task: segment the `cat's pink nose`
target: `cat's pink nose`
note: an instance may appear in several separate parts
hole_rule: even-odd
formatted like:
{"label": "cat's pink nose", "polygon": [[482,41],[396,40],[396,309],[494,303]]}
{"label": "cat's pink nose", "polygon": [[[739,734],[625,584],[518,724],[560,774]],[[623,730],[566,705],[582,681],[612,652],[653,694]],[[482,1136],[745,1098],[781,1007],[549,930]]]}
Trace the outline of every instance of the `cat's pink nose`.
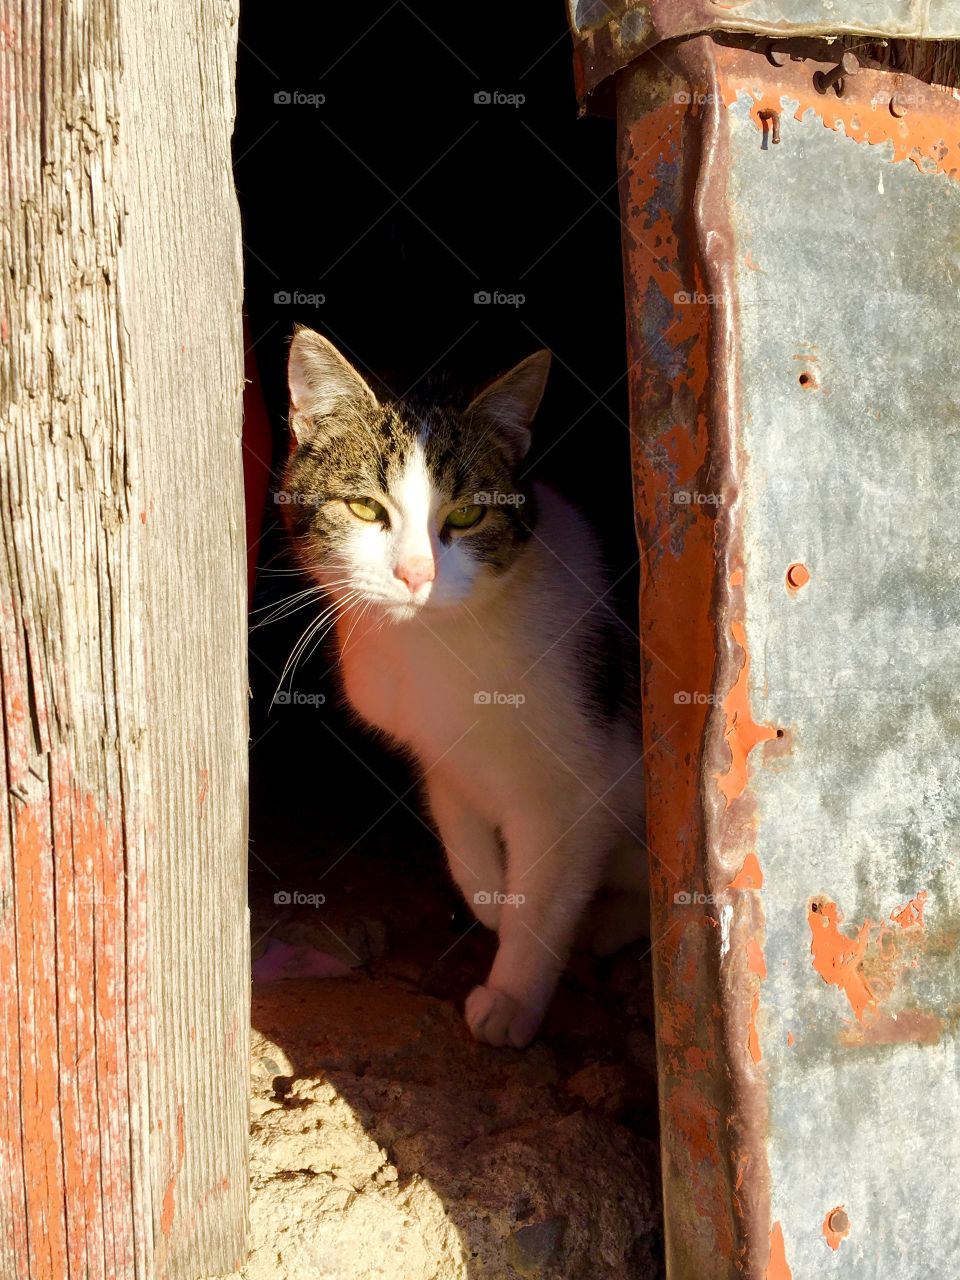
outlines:
{"label": "cat's pink nose", "polygon": [[394,568],[394,575],[406,584],[412,592],[416,592],[418,588],[434,579],[435,575],[435,566],[432,558],[424,556],[410,558]]}

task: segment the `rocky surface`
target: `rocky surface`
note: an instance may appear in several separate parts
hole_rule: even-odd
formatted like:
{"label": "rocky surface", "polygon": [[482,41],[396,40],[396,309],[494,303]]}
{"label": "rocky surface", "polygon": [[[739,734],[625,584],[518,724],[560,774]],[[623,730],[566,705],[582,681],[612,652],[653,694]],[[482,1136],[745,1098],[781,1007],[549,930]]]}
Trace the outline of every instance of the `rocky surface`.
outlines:
{"label": "rocky surface", "polygon": [[617,1280],[658,1275],[658,1193],[653,1145],[610,1118],[627,1103],[622,1068],[606,1071],[596,1062],[562,1084],[555,1053],[543,1042],[522,1053],[484,1049],[468,1040],[458,1009],[397,979],[362,977],[281,981],[256,993],[254,1009],[252,1152],[252,1251],[243,1280],[521,1280]]}
{"label": "rocky surface", "polygon": [[473,920],[445,878],[440,852],[421,823],[400,807],[368,834],[369,815],[357,813],[355,830],[337,834],[325,818],[322,843],[277,815],[257,831],[251,890],[254,959],[251,1161],[251,1254],[238,1280],[656,1280],[662,1276],[650,961],[641,943],[606,961],[575,955],[540,1036],[527,1051],[495,1050],[472,1042],[462,1020],[463,999],[490,964],[496,940]]}

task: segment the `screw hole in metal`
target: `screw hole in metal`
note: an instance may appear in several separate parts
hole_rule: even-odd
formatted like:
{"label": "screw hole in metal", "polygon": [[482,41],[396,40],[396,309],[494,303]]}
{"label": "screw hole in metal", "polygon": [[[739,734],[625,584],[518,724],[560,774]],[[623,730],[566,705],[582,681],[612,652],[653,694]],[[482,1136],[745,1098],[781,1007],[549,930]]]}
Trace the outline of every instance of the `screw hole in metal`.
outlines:
{"label": "screw hole in metal", "polygon": [[796,592],[806,585],[810,579],[810,573],[806,566],[799,561],[790,565],[786,572],[786,582],[788,589],[792,592]]}

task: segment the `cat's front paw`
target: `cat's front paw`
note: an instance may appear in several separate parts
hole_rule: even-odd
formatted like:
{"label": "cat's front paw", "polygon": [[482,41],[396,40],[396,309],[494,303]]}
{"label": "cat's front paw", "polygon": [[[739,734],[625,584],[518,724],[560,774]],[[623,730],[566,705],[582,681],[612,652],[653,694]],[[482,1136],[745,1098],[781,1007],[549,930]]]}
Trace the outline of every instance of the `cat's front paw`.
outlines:
{"label": "cat's front paw", "polygon": [[490,986],[477,986],[468,997],[465,1006],[465,1018],[475,1040],[498,1047],[509,1046],[523,1049],[530,1043],[539,1025],[540,1017],[523,1007],[517,1000]]}

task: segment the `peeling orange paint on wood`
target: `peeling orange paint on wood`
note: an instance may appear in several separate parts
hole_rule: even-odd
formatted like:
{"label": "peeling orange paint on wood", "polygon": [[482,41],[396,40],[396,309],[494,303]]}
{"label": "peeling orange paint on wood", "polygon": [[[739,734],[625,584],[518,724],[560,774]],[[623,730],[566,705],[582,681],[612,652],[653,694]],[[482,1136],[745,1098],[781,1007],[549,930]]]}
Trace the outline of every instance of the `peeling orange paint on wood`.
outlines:
{"label": "peeling orange paint on wood", "polygon": [[173,1227],[175,1210],[175,1196],[176,1184],[183,1165],[185,1152],[184,1114],[182,1104],[177,1107],[176,1164],[167,1181],[162,1202],[160,1223],[162,1234],[168,1237]]}
{"label": "peeling orange paint on wood", "polygon": [[[132,1106],[126,1041],[137,1012],[130,962],[144,957],[136,927],[139,909],[134,902],[127,920],[123,822],[103,817],[93,796],[67,783],[71,766],[64,752],[53,750],[47,756],[48,790],[34,802],[16,804],[12,811],[12,860],[7,863],[13,909],[0,923],[0,1006],[17,1014],[16,1026],[6,1025],[15,1059],[4,1050],[6,1079],[23,1078],[15,1124],[11,1108],[0,1108],[0,1147],[22,1153],[22,1233],[13,1236],[19,1274],[43,1280],[87,1273],[129,1275],[134,1267],[133,1179],[129,1117]],[[14,710],[5,716],[10,754],[5,763],[10,779],[27,773],[30,753]],[[12,1171],[4,1173],[5,1194],[12,1185]]]}
{"label": "peeling orange paint on wood", "polygon": [[770,1252],[764,1280],[792,1280],[793,1273],[787,1262],[782,1227],[779,1221],[773,1223],[770,1233]]}
{"label": "peeling orange paint on wood", "polygon": [[21,1020],[19,1037],[24,1086],[21,1093],[23,1170],[26,1192],[25,1216],[30,1248],[30,1271],[46,1280],[67,1275],[69,1266],[65,1206],[66,1188],[62,1159],[63,1141],[60,1119],[56,970],[50,959],[55,955],[53,870],[49,832],[49,812],[32,805],[14,808],[14,895]]}

